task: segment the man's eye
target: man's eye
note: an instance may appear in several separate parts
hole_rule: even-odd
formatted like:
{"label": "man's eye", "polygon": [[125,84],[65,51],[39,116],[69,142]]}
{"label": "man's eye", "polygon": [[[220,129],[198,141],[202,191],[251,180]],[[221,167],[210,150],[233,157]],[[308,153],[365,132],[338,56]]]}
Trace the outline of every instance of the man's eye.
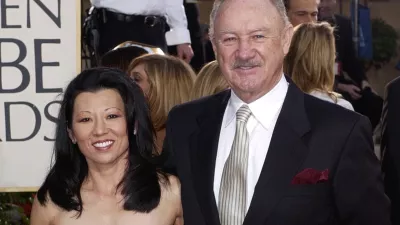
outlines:
{"label": "man's eye", "polygon": [[235,37],[231,37],[223,39],[224,44],[225,43],[229,43],[233,42],[237,40]]}
{"label": "man's eye", "polygon": [[262,35],[261,35],[254,35],[253,38],[256,39],[262,39],[266,37]]}

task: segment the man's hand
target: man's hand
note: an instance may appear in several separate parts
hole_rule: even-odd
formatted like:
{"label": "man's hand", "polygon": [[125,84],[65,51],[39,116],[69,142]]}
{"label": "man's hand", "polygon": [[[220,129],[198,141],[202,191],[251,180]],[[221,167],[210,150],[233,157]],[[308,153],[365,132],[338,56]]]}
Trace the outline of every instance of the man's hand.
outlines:
{"label": "man's hand", "polygon": [[364,80],[361,82],[361,86],[362,90],[367,89],[365,88],[371,87],[368,81]]}
{"label": "man's hand", "polygon": [[352,84],[341,84],[339,83],[337,87],[340,91],[347,93],[351,96],[352,99],[357,100],[361,98],[361,93],[360,95],[361,89],[356,86]]}
{"label": "man's hand", "polygon": [[193,51],[190,44],[179,44],[181,45],[177,45],[177,51],[178,57],[187,62],[188,63],[190,63],[191,60],[194,55]]}
{"label": "man's hand", "polygon": [[368,88],[370,88],[371,92],[375,94],[376,95],[378,95],[376,91],[371,87],[368,81],[364,80],[363,80],[361,84],[361,89],[364,90]]}

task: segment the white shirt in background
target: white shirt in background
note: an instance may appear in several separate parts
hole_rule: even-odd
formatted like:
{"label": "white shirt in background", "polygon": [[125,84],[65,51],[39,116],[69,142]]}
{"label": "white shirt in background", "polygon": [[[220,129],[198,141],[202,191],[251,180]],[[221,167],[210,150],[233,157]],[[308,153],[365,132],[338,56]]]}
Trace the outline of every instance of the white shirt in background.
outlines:
{"label": "white shirt in background", "polygon": [[168,24],[171,30],[165,33],[166,41],[169,46],[187,43],[191,43],[189,31],[187,27],[187,20],[183,5],[183,0],[91,0],[92,7],[101,8],[105,8],[115,12],[120,13],[131,15],[148,15],[165,16]]}
{"label": "white shirt in background", "polygon": [[335,103],[334,99],[326,93],[321,91],[315,90],[309,94],[322,100],[323,100],[339,105],[343,107],[352,111],[354,111],[354,109],[351,103],[346,100],[342,98],[337,98],[337,102]]}

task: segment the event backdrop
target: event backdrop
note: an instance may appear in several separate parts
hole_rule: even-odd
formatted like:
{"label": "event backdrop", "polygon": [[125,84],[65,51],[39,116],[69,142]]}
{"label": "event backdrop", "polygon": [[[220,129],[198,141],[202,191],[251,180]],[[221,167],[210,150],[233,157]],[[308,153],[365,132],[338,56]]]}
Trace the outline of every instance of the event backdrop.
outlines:
{"label": "event backdrop", "polygon": [[54,139],[54,134],[56,119],[60,105],[60,96],[68,83],[80,70],[80,0],[0,0],[0,140],[0,191],[35,191],[41,184],[50,166]]}

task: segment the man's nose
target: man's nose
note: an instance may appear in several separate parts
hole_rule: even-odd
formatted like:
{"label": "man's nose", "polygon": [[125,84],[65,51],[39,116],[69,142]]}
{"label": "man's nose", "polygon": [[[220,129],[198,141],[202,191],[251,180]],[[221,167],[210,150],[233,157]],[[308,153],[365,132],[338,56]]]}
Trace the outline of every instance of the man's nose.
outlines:
{"label": "man's nose", "polygon": [[238,50],[236,55],[242,59],[246,59],[254,57],[255,51],[251,41],[247,39],[247,40],[242,39],[242,40],[239,41]]}
{"label": "man's nose", "polygon": [[302,23],[310,23],[314,22],[313,17],[311,14],[306,14],[308,15],[304,15],[302,19]]}

